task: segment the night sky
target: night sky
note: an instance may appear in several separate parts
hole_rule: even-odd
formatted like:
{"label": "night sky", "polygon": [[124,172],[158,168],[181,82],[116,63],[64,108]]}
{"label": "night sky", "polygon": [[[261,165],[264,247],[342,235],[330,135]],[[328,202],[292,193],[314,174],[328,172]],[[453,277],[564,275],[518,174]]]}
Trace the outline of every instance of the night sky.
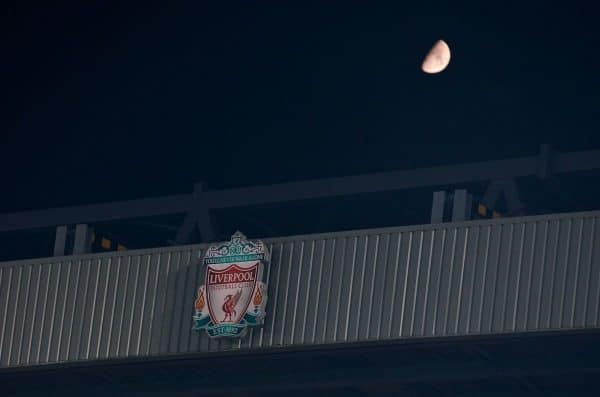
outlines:
{"label": "night sky", "polygon": [[[565,2],[561,7],[539,6],[514,9],[436,9],[436,15],[404,6],[402,2],[241,2],[218,6],[203,2],[193,5],[96,1],[42,2],[12,1],[1,7],[0,113],[3,190],[0,212],[5,212],[191,192],[194,181],[206,181],[212,189],[449,164],[536,154],[540,143],[554,143],[560,151],[600,148],[600,11],[590,2]],[[419,71],[423,56],[438,38],[449,42],[453,61],[445,72],[432,76]],[[365,211],[352,213],[363,221],[286,228],[264,220],[259,233],[283,234],[332,228],[382,226]],[[571,198],[561,199],[567,210],[600,208],[595,198],[580,198],[598,183],[598,173],[579,183],[565,185]],[[387,223],[413,223],[411,207],[423,204],[417,196],[396,196],[380,199],[392,206],[397,202],[409,219]],[[302,210],[279,209],[282,217],[303,218]],[[223,222],[235,224],[235,216],[230,214]]]}

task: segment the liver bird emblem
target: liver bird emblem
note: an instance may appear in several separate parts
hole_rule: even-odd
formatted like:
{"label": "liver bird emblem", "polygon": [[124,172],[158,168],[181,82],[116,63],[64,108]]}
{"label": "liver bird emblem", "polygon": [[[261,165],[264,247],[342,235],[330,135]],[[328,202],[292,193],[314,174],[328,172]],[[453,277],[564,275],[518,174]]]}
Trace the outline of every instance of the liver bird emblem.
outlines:
{"label": "liver bird emblem", "polygon": [[224,318],[221,322],[228,322],[226,321],[232,322],[232,314],[237,317],[237,313],[235,308],[241,296],[242,292],[243,291],[239,290],[233,295],[226,295],[222,308],[222,309],[225,314]]}

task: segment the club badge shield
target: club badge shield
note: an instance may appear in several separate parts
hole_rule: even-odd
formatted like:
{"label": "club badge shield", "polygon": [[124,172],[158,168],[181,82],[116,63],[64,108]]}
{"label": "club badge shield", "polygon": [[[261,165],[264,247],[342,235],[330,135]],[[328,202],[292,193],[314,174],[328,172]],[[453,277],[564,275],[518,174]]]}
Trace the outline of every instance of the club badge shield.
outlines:
{"label": "club badge shield", "polygon": [[243,337],[248,326],[254,326],[263,324],[267,297],[267,286],[263,279],[266,267],[270,262],[270,253],[264,244],[260,241],[249,241],[241,232],[236,232],[227,243],[208,247],[201,264],[205,267],[205,283],[199,287],[195,303],[194,329],[198,331],[205,330],[210,337]]}

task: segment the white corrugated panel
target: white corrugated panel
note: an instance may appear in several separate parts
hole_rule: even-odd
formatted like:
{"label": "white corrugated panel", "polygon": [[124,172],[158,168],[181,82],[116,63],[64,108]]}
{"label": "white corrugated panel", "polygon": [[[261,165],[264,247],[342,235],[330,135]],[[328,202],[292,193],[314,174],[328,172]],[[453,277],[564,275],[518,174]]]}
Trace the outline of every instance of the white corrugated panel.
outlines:
{"label": "white corrugated panel", "polygon": [[268,314],[264,327],[251,330],[243,340],[215,340],[191,330],[195,293],[204,276],[200,263],[205,245],[4,263],[0,264],[0,367],[18,366],[69,361],[196,352],[413,337],[481,334],[598,327],[600,292],[600,235],[597,231],[600,212],[582,213],[336,233],[266,240],[272,252],[272,265],[267,269],[269,284]]}

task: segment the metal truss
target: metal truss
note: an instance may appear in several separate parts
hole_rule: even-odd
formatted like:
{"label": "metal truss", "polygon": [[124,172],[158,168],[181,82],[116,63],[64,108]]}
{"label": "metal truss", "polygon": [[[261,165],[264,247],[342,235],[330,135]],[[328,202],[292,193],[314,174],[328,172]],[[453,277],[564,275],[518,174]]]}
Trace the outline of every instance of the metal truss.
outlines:
{"label": "metal truss", "polygon": [[[195,228],[199,229],[202,241],[212,241],[216,235],[211,220],[211,210],[317,199],[369,193],[394,191],[432,186],[436,187],[479,182],[491,182],[482,203],[490,207],[501,193],[515,213],[521,204],[514,180],[519,177],[534,176],[544,179],[552,175],[600,168],[600,150],[558,153],[549,145],[542,145],[539,154],[535,156],[453,165],[322,179],[215,191],[207,190],[203,183],[196,184],[192,194],[187,194],[31,211],[0,214],[0,232],[52,227],[57,227],[55,255],[64,255],[64,242],[67,226],[76,225],[74,253],[84,253],[91,234],[86,225],[93,223],[183,213],[185,218],[172,243],[179,244],[188,243]],[[468,218],[467,208],[471,199],[467,192],[456,191],[452,220],[462,220]],[[433,198],[432,223],[442,222],[444,195],[438,193]]]}

